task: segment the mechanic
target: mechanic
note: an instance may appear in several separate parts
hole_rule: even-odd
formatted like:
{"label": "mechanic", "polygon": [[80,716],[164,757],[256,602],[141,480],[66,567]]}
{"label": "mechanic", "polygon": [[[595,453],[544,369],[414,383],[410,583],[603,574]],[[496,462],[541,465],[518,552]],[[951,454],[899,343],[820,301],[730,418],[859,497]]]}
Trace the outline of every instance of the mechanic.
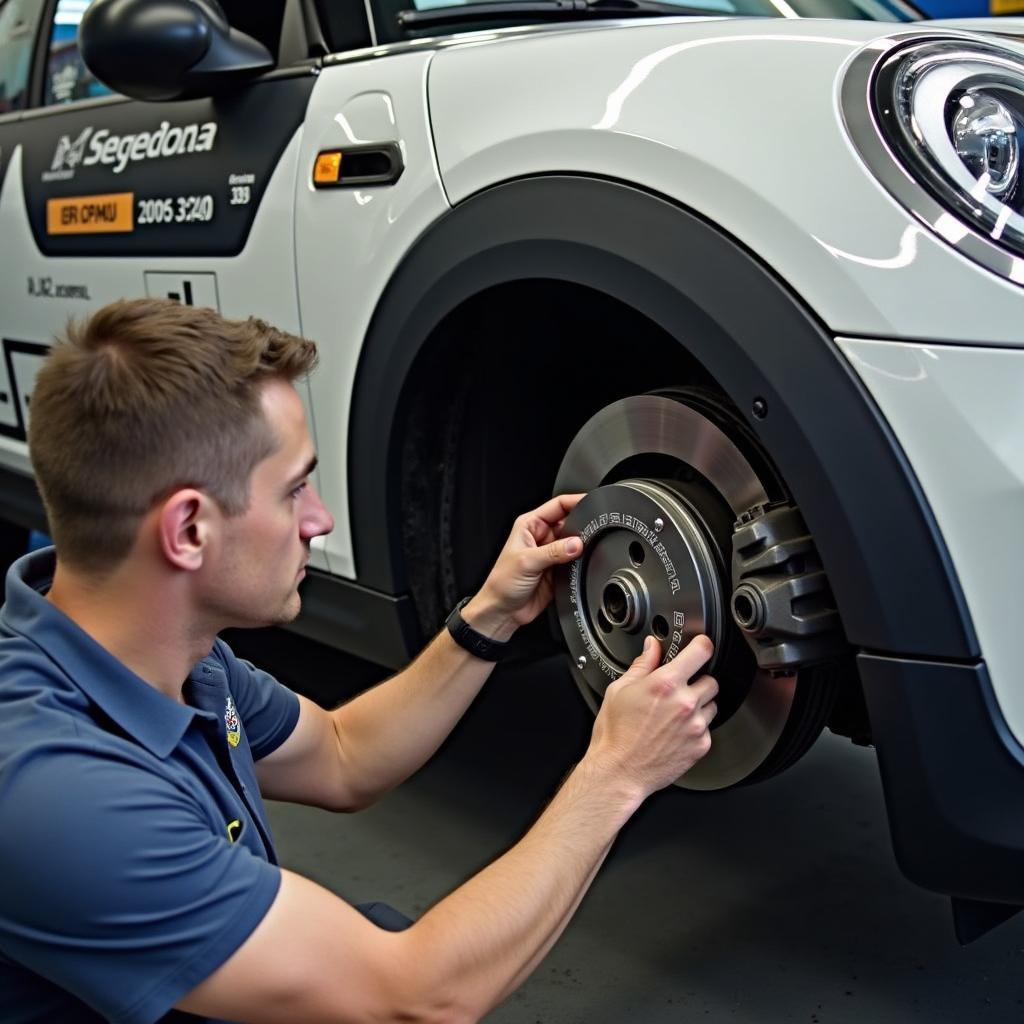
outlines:
{"label": "mechanic", "polygon": [[382,904],[359,909],[277,863],[261,796],[347,812],[365,807],[417,770],[436,750],[487,680],[494,663],[471,652],[505,642],[551,601],[551,568],[579,556],[583,542],[558,533],[579,495],[557,497],[519,519],[483,586],[460,611],[470,630],[444,629],[407,669],[330,713],[235,656],[217,634],[226,627],[285,623],[295,617],[311,540],[333,529],[332,519],[309,480],[317,461],[295,382],[314,368],[316,346],[255,319],[237,322],[165,299],[115,302],[69,330],[38,373],[32,403],[30,450],[56,547],[26,555],[9,569],[0,632],[0,1020],[53,1022],[221,1019],[258,1022],[475,1021],[513,991],[533,970],[564,929],[621,827],[649,794],[669,784],[708,751],[717,683],[699,672],[712,653],[709,639],[700,636],[667,665],[653,636],[630,669],[608,688],[586,753],[523,840],[412,923]]}

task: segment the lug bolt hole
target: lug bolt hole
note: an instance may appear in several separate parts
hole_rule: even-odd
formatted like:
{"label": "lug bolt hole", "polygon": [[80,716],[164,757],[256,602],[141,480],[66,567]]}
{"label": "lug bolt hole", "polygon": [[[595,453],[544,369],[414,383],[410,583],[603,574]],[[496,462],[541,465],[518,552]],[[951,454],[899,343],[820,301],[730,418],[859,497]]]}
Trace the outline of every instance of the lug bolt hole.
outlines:
{"label": "lug bolt hole", "polygon": [[662,615],[655,615],[652,620],[652,630],[655,636],[660,640],[666,640],[669,634],[669,626],[667,621]]}
{"label": "lug bolt hole", "polygon": [[613,626],[623,626],[629,617],[629,605],[627,595],[622,585],[616,582],[610,582],[605,586],[602,597],[602,610],[606,615],[608,620]]}
{"label": "lug bolt hole", "polygon": [[603,610],[599,609],[597,613],[597,622],[600,629],[607,634],[611,632],[613,628]]}
{"label": "lug bolt hole", "polygon": [[639,542],[635,541],[629,544],[628,550],[629,556],[634,566],[638,567],[642,565],[645,557],[645,553],[642,545]]}

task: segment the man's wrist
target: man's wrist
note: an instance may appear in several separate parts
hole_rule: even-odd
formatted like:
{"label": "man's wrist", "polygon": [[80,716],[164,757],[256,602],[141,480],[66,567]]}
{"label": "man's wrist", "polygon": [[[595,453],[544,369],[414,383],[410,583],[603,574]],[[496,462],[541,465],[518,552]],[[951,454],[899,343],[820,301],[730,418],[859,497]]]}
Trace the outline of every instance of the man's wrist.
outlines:
{"label": "man's wrist", "polygon": [[481,589],[461,610],[462,618],[473,630],[497,642],[507,642],[517,630],[518,625],[511,616],[501,610],[497,603]]}
{"label": "man's wrist", "polygon": [[625,823],[636,811],[650,794],[639,782],[630,778],[627,773],[596,754],[593,750],[589,749],[570,774],[582,784],[594,790],[600,791],[607,800],[609,805],[620,817],[620,825]]}

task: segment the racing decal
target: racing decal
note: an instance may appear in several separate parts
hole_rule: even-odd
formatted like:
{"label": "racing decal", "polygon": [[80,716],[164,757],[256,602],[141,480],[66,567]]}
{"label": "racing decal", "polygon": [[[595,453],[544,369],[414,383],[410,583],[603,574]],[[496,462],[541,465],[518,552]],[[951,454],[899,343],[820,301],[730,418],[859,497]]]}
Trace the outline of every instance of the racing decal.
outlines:
{"label": "racing decal", "polygon": [[208,307],[220,312],[216,275],[208,272],[158,272],[148,271],[144,273],[145,287],[145,294],[149,297],[169,298],[189,306]]}
{"label": "racing decal", "polygon": [[40,250],[47,256],[230,256],[243,248],[269,179],[286,145],[302,122],[315,78],[305,75],[257,81],[229,96],[172,103],[121,102],[47,110],[39,115],[0,126],[0,154],[20,141],[25,201],[32,230]]}
{"label": "racing decal", "polygon": [[47,213],[46,228],[48,234],[111,233],[134,231],[133,193],[114,193],[114,194],[54,199],[47,200],[46,209]]}
{"label": "racing decal", "polygon": [[37,373],[49,350],[49,346],[36,343],[4,339],[3,344],[4,369],[6,373],[6,381],[0,373],[0,393],[4,394],[0,401],[0,434],[20,440],[26,441],[31,395]]}
{"label": "racing decal", "polygon": [[91,301],[90,289],[87,284],[56,281],[50,275],[30,275],[27,279],[27,295],[32,298],[77,299]]}
{"label": "racing decal", "polygon": [[113,134],[105,128],[94,130],[92,126],[86,126],[74,141],[67,135],[62,135],[57,143],[50,169],[42,174],[42,181],[66,180],[74,176],[75,169],[80,165],[86,167],[102,164],[108,167],[116,174],[123,172],[129,163],[143,160],[160,159],[212,150],[217,130],[216,122],[195,123],[179,126],[164,120],[156,130],[151,132],[144,131],[122,135]]}
{"label": "racing decal", "polygon": [[20,421],[18,416],[16,398],[13,388],[13,384],[6,358],[0,358],[0,433],[11,437],[17,433]]}

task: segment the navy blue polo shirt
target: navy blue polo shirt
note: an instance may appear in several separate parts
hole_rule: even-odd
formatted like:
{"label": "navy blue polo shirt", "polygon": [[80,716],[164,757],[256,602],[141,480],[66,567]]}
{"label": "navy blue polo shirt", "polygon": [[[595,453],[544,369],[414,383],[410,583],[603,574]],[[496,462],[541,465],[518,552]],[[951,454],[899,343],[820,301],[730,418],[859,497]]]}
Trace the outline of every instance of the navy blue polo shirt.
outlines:
{"label": "navy blue polo shirt", "polygon": [[[5,605],[0,610],[0,1021],[82,1024],[106,1020],[128,1024],[157,1021],[238,949],[265,915],[279,890],[280,876],[253,764],[276,749],[291,734],[300,713],[296,696],[268,675],[236,657],[222,641],[190,672],[181,705],[140,679],[45,599],[55,564],[52,548],[21,558],[7,574]],[[171,1011],[167,1020],[196,1020]]]}

